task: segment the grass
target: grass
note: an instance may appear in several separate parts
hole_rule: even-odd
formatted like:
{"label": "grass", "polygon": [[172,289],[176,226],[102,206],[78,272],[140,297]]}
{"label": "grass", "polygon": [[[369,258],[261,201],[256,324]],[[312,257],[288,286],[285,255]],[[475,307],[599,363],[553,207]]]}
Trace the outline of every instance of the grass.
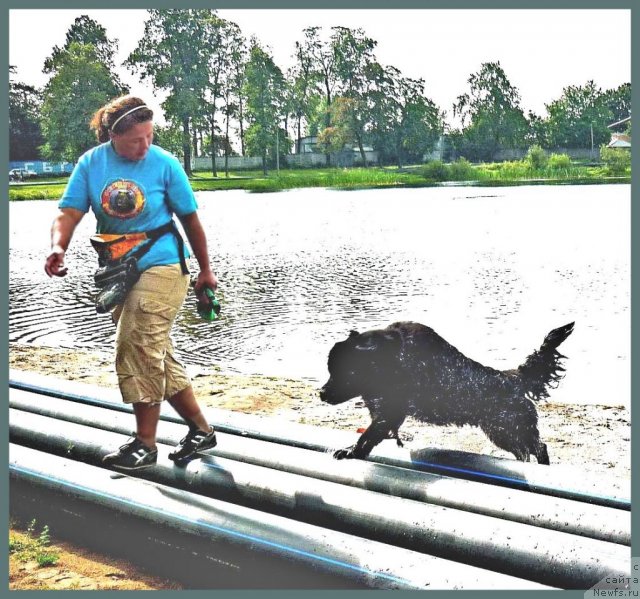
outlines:
{"label": "grass", "polygon": [[551,163],[543,167],[535,168],[526,160],[508,161],[497,163],[482,163],[473,165],[464,160],[460,160],[448,165],[435,161],[418,168],[426,180],[435,181],[467,181],[485,185],[518,184],[527,184],[535,182],[548,183],[577,182],[630,182],[631,173],[629,169],[621,175],[616,175],[604,166],[600,165],[591,165],[563,160],[560,167]]}
{"label": "grass", "polygon": [[[198,171],[189,179],[194,191],[211,191],[236,189],[254,192],[272,192],[290,189],[314,187],[331,188],[343,190],[400,187],[426,187],[451,182],[489,186],[527,184],[631,182],[630,168],[621,176],[612,176],[606,167],[574,163],[564,164],[561,169],[550,166],[534,170],[525,160],[496,163],[474,164],[461,160],[450,164],[434,161],[427,164],[410,166],[400,169],[396,167],[291,169],[272,170],[265,176],[262,171],[240,171],[230,172],[228,178],[221,170],[216,178],[210,172]],[[58,199],[62,196],[67,178],[59,178],[46,181],[10,186],[9,201]]]}
{"label": "grass", "polygon": [[49,549],[50,541],[49,528],[46,524],[42,529],[38,536],[35,536],[36,521],[34,518],[29,525],[25,534],[14,532],[10,532],[9,541],[9,553],[15,556],[18,561],[25,562],[36,561],[39,567],[55,566],[59,559],[59,555]]}
{"label": "grass", "polygon": [[587,179],[598,179],[607,177],[606,169],[599,167],[590,167],[573,164],[567,167],[561,168],[546,167],[534,169],[526,161],[509,161],[501,163],[482,164],[477,167],[480,178],[485,181],[543,180],[559,181],[570,179],[582,180]]}
{"label": "grass", "polygon": [[244,189],[252,191],[275,191],[298,188],[315,187],[322,187],[346,189],[385,187],[424,184],[424,180],[420,175],[404,173],[394,169],[372,167],[370,168],[348,168],[298,169],[271,171],[265,176],[262,171],[247,171],[240,173],[230,173],[228,179],[222,172],[216,179],[209,173],[199,172],[191,180],[194,190],[237,189]]}
{"label": "grass", "polygon": [[65,188],[65,183],[54,183],[52,184],[39,184],[35,185],[29,184],[23,184],[19,186],[9,186],[9,201],[32,200],[44,200],[57,199],[61,198]]}

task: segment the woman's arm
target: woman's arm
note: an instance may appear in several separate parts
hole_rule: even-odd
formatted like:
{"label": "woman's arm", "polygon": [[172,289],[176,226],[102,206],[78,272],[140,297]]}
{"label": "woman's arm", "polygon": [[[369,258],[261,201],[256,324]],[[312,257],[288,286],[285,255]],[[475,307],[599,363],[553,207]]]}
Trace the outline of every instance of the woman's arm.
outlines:
{"label": "woman's arm", "polygon": [[179,217],[188,239],[190,245],[198,262],[200,270],[195,287],[195,292],[198,296],[204,287],[208,287],[215,290],[218,284],[217,279],[211,268],[209,261],[207,242],[206,236],[196,211],[184,216]]}
{"label": "woman's arm", "polygon": [[67,269],[64,265],[64,257],[73,235],[75,229],[84,216],[84,212],[71,208],[62,208],[54,220],[51,229],[51,252],[45,262],[45,271],[49,277],[56,276],[64,277],[67,273]]}

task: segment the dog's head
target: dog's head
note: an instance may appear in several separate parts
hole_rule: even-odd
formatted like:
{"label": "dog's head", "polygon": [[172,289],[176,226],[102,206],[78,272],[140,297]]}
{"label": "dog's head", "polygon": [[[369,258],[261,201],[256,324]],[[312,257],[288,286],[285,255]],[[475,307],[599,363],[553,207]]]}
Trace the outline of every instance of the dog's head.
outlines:
{"label": "dog's head", "polygon": [[398,369],[401,346],[401,341],[398,333],[393,331],[374,330],[363,333],[352,331],[347,339],[334,345],[329,354],[328,363],[329,379],[320,390],[321,401],[334,405],[342,403],[352,398],[367,394],[380,393],[389,383]]}

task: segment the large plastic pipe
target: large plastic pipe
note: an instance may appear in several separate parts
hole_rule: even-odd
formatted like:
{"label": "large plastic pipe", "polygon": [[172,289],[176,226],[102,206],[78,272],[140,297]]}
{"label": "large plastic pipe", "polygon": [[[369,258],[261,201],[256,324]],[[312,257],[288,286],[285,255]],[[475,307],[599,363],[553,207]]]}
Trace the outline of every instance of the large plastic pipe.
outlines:
{"label": "large plastic pipe", "polygon": [[[558,465],[541,467],[533,464],[469,453],[429,448],[415,451],[396,448],[394,442],[388,441],[379,445],[368,459],[368,463],[379,463],[486,483],[497,486],[529,491],[604,506],[630,510],[630,484],[628,480],[600,476],[596,478],[577,468]],[[247,438],[262,440],[326,453],[338,447],[344,447],[356,441],[358,435],[343,431],[298,424],[223,410],[207,409],[206,414],[218,430]],[[43,385],[52,380],[55,384],[51,396],[70,400],[74,403],[104,407],[119,412],[131,413],[131,407],[114,400],[114,391],[75,382],[67,382],[34,374],[34,381],[28,381],[24,372],[12,371],[11,387],[44,394],[49,390]],[[182,422],[168,406],[163,405],[162,421]]]}
{"label": "large plastic pipe", "polygon": [[[414,451],[395,447],[395,441],[389,440],[377,446],[367,460],[375,462],[487,483],[497,486],[512,488],[627,510],[631,509],[629,481],[615,478],[590,475],[577,468],[556,465],[540,467],[536,464],[469,453],[429,448]],[[217,409],[205,409],[206,413],[216,428],[223,432],[326,453],[355,443],[359,435],[354,433],[287,422]],[[10,373],[10,386],[16,388],[119,411],[130,412],[132,408],[120,402],[117,391],[12,369]],[[181,421],[168,406],[163,405],[162,420],[174,422]]]}
{"label": "large plastic pipe", "polygon": [[254,552],[219,541],[215,542],[192,531],[184,531],[150,520],[146,520],[51,489],[34,485],[26,479],[12,478],[9,487],[10,512],[12,521],[25,527],[34,520],[41,526],[46,522],[56,539],[115,560],[130,564],[186,590],[258,589],[263,592],[269,589],[327,589],[363,589],[367,586],[337,576],[288,563],[284,574],[282,561],[262,553]]}
{"label": "large plastic pipe", "polygon": [[[629,567],[629,549],[623,546],[427,504],[268,469],[221,458],[199,459],[187,468],[179,468],[164,457],[169,449],[162,447],[162,458],[155,468],[141,471],[139,476],[167,485],[223,499],[386,543],[527,579],[546,585],[574,589],[589,588],[607,575],[624,571]],[[102,456],[125,439],[107,432],[11,409],[10,420],[10,437],[12,441],[92,463],[99,463]]]}
{"label": "large plastic pipe", "polygon": [[[122,514],[157,524],[159,530],[170,528],[209,539],[212,547],[222,544],[233,547],[242,553],[260,556],[273,560],[273,567],[279,567],[270,574],[277,584],[280,579],[284,588],[292,572],[317,572],[345,581],[349,586],[358,585],[373,588],[414,590],[464,588],[541,588],[539,585],[460,564],[318,527],[127,476],[116,476],[110,471],[13,444],[10,449],[10,480],[27,481],[33,485],[35,494],[39,490],[51,492],[92,505],[107,507],[115,516]],[[128,542],[127,531],[121,531],[123,545]],[[252,573],[245,569],[247,578]]]}
{"label": "large plastic pipe", "polygon": [[[358,460],[338,461],[332,459],[329,455],[232,435],[220,434],[218,446],[209,453],[217,456],[311,477],[439,505],[612,542],[630,545],[630,514],[625,511],[468,481]],[[45,401],[26,392],[12,389],[10,393],[10,405],[14,408],[124,434],[130,433],[131,416],[50,397]],[[163,421],[158,429],[159,439],[165,444],[176,444],[184,432],[184,427]]]}

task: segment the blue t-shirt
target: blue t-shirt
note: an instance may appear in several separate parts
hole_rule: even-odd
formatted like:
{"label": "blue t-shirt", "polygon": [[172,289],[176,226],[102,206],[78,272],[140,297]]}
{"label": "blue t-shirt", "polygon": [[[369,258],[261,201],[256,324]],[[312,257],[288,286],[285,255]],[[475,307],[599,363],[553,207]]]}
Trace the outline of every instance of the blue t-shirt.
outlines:
{"label": "blue t-shirt", "polygon": [[[73,208],[87,213],[91,207],[97,219],[97,233],[119,234],[149,231],[170,222],[174,213],[179,217],[196,212],[197,203],[185,172],[176,157],[157,146],[151,145],[144,159],[137,161],[132,161],[117,154],[108,141],[93,148],[81,156],[71,175],[63,196],[59,203],[59,208]],[[153,266],[180,263],[177,240],[170,232],[156,240],[150,249],[138,261],[139,270],[143,271]],[[185,243],[185,257],[190,256]]]}

